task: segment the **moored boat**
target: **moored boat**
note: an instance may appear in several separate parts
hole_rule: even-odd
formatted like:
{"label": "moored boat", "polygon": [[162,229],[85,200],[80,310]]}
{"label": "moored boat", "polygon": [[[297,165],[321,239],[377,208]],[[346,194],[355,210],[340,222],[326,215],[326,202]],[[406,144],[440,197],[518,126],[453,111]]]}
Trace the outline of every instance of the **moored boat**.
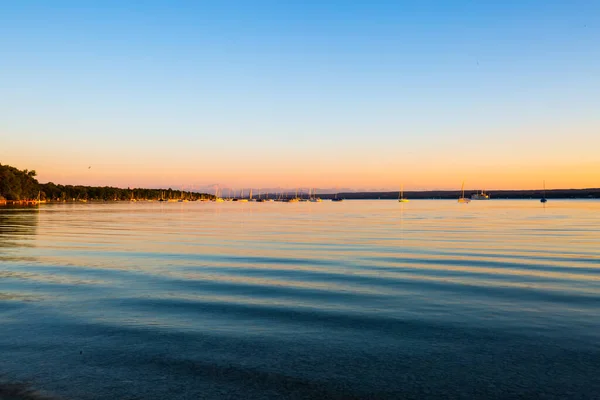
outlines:
{"label": "moored boat", "polygon": [[464,194],[464,181],[463,181],[461,189],[461,197],[459,197],[458,202],[458,203],[467,204],[471,201],[470,199],[465,197]]}
{"label": "moored boat", "polygon": [[405,203],[410,201],[410,200],[404,197],[403,194],[403,186],[401,186],[401,189],[400,189],[398,201],[402,203]]}
{"label": "moored boat", "polygon": [[478,193],[475,193],[471,195],[471,199],[474,200],[488,200],[490,199],[490,195],[483,190]]}
{"label": "moored boat", "polygon": [[541,203],[546,203],[547,201],[545,194],[545,181],[544,179],[543,186],[543,194],[541,199],[540,200]]}

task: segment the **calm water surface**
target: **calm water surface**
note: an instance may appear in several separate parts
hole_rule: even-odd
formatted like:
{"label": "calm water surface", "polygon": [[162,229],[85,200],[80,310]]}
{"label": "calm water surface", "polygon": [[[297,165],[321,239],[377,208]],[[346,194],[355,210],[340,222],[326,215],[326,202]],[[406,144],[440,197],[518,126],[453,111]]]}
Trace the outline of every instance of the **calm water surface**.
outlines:
{"label": "calm water surface", "polygon": [[139,203],[48,205],[33,209],[0,208],[0,382],[23,382],[59,399],[325,398],[600,398],[600,201],[551,201],[544,207],[537,201],[492,200],[460,205],[453,201],[414,201],[403,205],[393,201],[348,201],[340,203]]}

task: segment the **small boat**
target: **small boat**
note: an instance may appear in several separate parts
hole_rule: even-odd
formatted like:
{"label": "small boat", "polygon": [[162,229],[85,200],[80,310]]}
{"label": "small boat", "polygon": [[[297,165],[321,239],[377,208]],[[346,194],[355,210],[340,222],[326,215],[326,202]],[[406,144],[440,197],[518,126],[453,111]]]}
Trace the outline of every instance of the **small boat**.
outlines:
{"label": "small boat", "polygon": [[484,191],[486,190],[483,190],[478,193],[475,193],[471,195],[471,199],[474,200],[489,200],[490,198],[489,194]]}
{"label": "small boat", "polygon": [[541,203],[546,203],[547,201],[545,194],[545,181],[544,179],[543,186],[543,195],[541,199],[540,200]]}
{"label": "small boat", "polygon": [[410,200],[406,198],[404,198],[403,193],[403,186],[401,186],[401,189],[400,189],[398,201],[402,203],[409,202]]}
{"label": "small boat", "polygon": [[310,189],[309,192],[309,201],[312,202],[322,202],[322,199],[316,196],[316,192],[314,189]]}
{"label": "small boat", "polygon": [[[296,193],[295,197],[296,201],[301,202],[306,202],[309,200],[302,197],[302,190],[300,189],[296,189]],[[298,192],[300,192],[300,195],[298,195]]]}
{"label": "small boat", "polygon": [[[331,201],[338,202],[340,202],[344,200],[340,197],[338,197],[339,192],[336,192],[333,198],[331,198]],[[337,186],[336,189],[337,190]]]}
{"label": "small boat", "polygon": [[296,195],[292,198],[287,198],[283,201],[290,203],[296,203],[302,201],[301,197],[298,196],[298,189],[296,189],[295,194]]}
{"label": "small boat", "polygon": [[471,201],[470,199],[465,197],[464,194],[464,181],[463,181],[461,189],[461,197],[459,197],[458,202],[459,203],[467,204]]}
{"label": "small boat", "polygon": [[243,193],[243,189],[242,189],[240,194],[240,198],[236,199],[234,199],[234,201],[243,202],[248,202],[248,199],[243,197],[244,196]]}
{"label": "small boat", "polygon": [[213,201],[216,202],[224,202],[224,199],[222,198],[218,187],[215,190],[215,197]]}
{"label": "small boat", "polygon": [[265,202],[266,200],[266,199],[261,197],[261,191],[259,188],[258,198],[254,201],[259,202]]}

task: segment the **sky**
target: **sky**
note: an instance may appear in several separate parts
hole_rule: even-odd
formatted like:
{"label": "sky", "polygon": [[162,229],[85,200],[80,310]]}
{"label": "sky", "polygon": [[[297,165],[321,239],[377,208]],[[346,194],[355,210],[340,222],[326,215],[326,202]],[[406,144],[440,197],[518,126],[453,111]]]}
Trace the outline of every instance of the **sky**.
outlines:
{"label": "sky", "polygon": [[0,18],[0,163],[23,169],[35,169],[41,182],[129,187],[304,187],[376,190],[458,189],[464,180],[466,188],[515,189],[552,188],[600,188],[600,1],[433,1],[278,1],[35,1],[3,2]]}

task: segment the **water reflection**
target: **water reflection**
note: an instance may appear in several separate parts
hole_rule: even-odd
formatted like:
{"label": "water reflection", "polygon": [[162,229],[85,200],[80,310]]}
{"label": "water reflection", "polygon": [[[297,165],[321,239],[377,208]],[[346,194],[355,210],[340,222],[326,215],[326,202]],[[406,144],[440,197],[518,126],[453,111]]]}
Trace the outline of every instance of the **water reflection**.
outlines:
{"label": "water reflection", "polygon": [[[72,399],[121,398],[353,398],[475,398],[525,397],[542,389],[551,397],[584,397],[600,392],[598,357],[600,290],[600,202],[555,202],[540,211],[537,202],[513,201],[474,202],[465,207],[453,201],[348,201],[340,203],[168,203],[145,203],[49,205],[38,210],[0,210],[0,244],[12,243],[0,250],[0,368],[22,379],[35,376],[35,385]],[[66,381],[78,383],[69,388],[59,383]]]}
{"label": "water reflection", "polygon": [[39,212],[38,208],[24,208],[0,207],[0,247],[8,247],[31,246],[33,240],[37,234],[39,219]]}

